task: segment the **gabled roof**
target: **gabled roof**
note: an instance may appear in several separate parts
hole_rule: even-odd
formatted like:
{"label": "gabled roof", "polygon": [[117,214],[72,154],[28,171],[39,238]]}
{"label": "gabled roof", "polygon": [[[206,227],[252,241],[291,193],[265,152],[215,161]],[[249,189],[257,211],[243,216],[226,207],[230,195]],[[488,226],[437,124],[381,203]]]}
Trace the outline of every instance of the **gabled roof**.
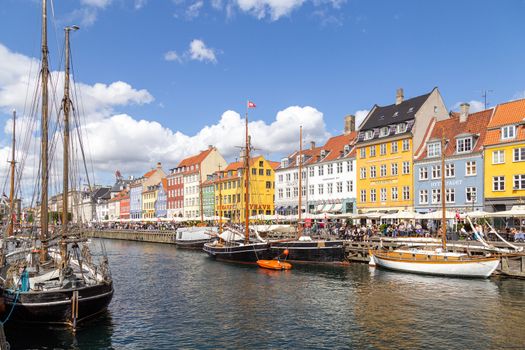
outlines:
{"label": "gabled roof", "polygon": [[[315,149],[310,158],[305,161],[304,165],[308,165],[323,162],[333,161],[333,160],[349,158],[355,155],[354,146],[356,140],[357,132],[353,130],[353,132],[332,137],[322,146]],[[345,154],[344,149],[346,145],[350,146],[350,151]],[[322,151],[325,151],[325,156],[321,157]]]}
{"label": "gabled roof", "polygon": [[390,125],[408,121],[414,119],[417,112],[429,97],[432,92],[412,98],[404,101],[397,105],[395,103],[387,106],[381,106],[375,105],[369,115],[361,126],[359,131],[364,131],[372,129]]}
{"label": "gabled roof", "polygon": [[93,195],[93,199],[96,200],[100,198],[101,199],[109,199],[110,197],[111,187],[101,187],[97,189]]}
{"label": "gabled roof", "polygon": [[199,154],[188,157],[184,159],[179,163],[177,167],[188,167],[188,166],[200,164],[211,152],[215,148],[211,147],[199,153]]}
{"label": "gabled roof", "polygon": [[[450,118],[435,123],[427,138],[427,144],[434,141],[439,142],[443,136],[448,143],[444,150],[445,157],[453,156],[457,154],[456,143],[457,139],[470,135],[474,136],[473,143],[472,153],[481,151],[487,132],[487,127],[495,110],[491,108],[486,110],[469,114],[466,122],[460,122],[460,117],[459,113],[451,113]],[[420,155],[416,156],[416,160],[424,160],[427,156],[427,148],[425,144]]]}
{"label": "gabled roof", "polygon": [[144,176],[144,178],[148,178],[152,176],[156,171],[156,169],[153,169],[144,174],[143,178]]}
{"label": "gabled roof", "polygon": [[500,127],[506,125],[525,123],[525,99],[516,100],[508,102],[497,105],[494,115],[488,126],[488,128]]}

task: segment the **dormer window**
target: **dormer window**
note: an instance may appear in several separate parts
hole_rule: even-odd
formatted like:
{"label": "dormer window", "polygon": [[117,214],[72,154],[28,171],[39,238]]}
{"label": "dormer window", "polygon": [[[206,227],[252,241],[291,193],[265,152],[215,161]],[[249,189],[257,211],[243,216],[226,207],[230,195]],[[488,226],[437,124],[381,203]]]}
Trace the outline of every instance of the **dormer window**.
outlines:
{"label": "dormer window", "polygon": [[392,117],[394,118],[398,116],[399,114],[399,113],[397,110],[393,115]]}
{"label": "dormer window", "polygon": [[469,152],[472,150],[472,146],[473,142],[472,141],[472,137],[467,137],[463,138],[460,138],[456,140],[456,147],[457,153],[464,153]]}
{"label": "dormer window", "polygon": [[501,128],[501,139],[503,140],[514,139],[516,136],[516,126],[514,125],[509,125]]}
{"label": "dormer window", "polygon": [[406,130],[407,128],[405,123],[401,123],[403,124],[398,124],[396,127],[396,133],[402,133],[406,132]]}
{"label": "dormer window", "polygon": [[327,153],[327,151],[325,150],[321,150],[320,157],[321,155],[321,159],[322,158],[326,157]]}
{"label": "dormer window", "polygon": [[382,127],[380,130],[380,137],[383,137],[388,136],[389,132],[389,127]]}
{"label": "dormer window", "polygon": [[286,167],[288,166],[288,160],[289,159],[285,158],[281,160],[281,167],[285,168]]}
{"label": "dormer window", "polygon": [[365,140],[369,140],[373,138],[373,134],[374,134],[373,130],[369,130],[365,132]]}
{"label": "dormer window", "polygon": [[427,146],[427,157],[437,157],[441,155],[441,143],[437,142],[433,142],[435,143],[429,143]]}
{"label": "dormer window", "polygon": [[344,155],[348,154],[350,150],[350,146],[349,145],[345,145],[344,148]]}

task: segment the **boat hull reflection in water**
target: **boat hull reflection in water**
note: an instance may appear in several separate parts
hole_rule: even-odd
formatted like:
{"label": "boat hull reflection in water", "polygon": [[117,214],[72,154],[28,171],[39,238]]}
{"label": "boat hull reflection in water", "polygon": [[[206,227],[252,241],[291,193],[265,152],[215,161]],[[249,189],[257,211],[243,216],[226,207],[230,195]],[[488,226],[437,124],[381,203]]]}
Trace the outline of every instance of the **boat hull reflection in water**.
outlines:
{"label": "boat hull reflection in water", "polygon": [[211,242],[205,244],[203,250],[212,258],[220,261],[255,264],[259,259],[271,259],[272,255],[269,243],[251,243],[245,244],[232,242],[228,243]]}
{"label": "boat hull reflection in water", "polygon": [[343,241],[337,240],[332,241],[320,240],[315,240],[311,241],[300,241],[278,242],[272,243],[271,248],[276,256],[282,254],[284,250],[288,250],[289,254],[287,258],[288,261],[298,263],[319,263],[342,264],[347,262],[345,255],[345,251]]}

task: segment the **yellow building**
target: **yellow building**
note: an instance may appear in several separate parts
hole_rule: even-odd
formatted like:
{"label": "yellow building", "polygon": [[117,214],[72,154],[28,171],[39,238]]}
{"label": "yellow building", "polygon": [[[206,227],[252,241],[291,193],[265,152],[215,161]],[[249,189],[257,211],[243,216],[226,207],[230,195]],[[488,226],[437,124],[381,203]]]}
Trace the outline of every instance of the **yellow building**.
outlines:
{"label": "yellow building", "polygon": [[152,185],[147,187],[142,193],[142,218],[155,218],[155,205],[157,198],[159,189],[159,185]]}
{"label": "yellow building", "polygon": [[[229,217],[234,222],[242,222],[245,215],[244,187],[245,175],[243,170],[244,162],[235,162],[230,164],[223,170],[217,172],[215,183],[215,214],[225,217]],[[249,204],[250,216],[259,214],[274,215],[275,174],[275,170],[280,163],[266,160],[263,156],[257,156],[250,159],[249,194]]]}
{"label": "yellow building", "polygon": [[496,211],[509,210],[514,205],[523,204],[525,197],[525,98],[498,105],[488,126],[487,134],[484,145],[484,185],[485,207],[486,211]]}
{"label": "yellow building", "polygon": [[357,209],[361,213],[382,210],[414,210],[414,185],[413,162],[415,152],[424,142],[424,137],[429,125],[435,121],[448,118],[448,113],[438,89],[434,88],[430,93],[409,99],[404,102],[403,89],[398,89],[395,104],[382,107],[375,105],[361,124],[356,145],[356,159]]}

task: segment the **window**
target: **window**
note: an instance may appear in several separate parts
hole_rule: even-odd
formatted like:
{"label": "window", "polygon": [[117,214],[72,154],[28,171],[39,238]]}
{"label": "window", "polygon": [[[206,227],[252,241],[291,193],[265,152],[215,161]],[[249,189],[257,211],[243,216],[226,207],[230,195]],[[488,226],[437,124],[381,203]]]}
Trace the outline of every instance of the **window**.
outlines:
{"label": "window", "polygon": [[398,175],[398,164],[396,163],[392,163],[391,166],[391,175],[394,176]]}
{"label": "window", "polygon": [[290,188],[286,188],[286,198],[290,198],[291,194],[291,192]]}
{"label": "window", "polygon": [[420,190],[419,195],[419,203],[422,204],[428,204],[428,190]]}
{"label": "window", "polygon": [[286,181],[289,181],[287,182],[291,181],[291,175],[292,174],[288,173],[286,175]]}
{"label": "window", "polygon": [[467,161],[466,164],[466,171],[465,176],[475,176],[477,171],[476,166],[476,162],[474,161]]}
{"label": "window", "polygon": [[347,161],[347,172],[349,172],[353,171],[353,165],[352,161]]}
{"label": "window", "polygon": [[360,158],[366,158],[366,147],[365,149],[364,147],[360,149]]}
{"label": "window", "polygon": [[360,196],[361,202],[366,202],[366,190],[361,190],[360,192]]}
{"label": "window", "polygon": [[281,199],[283,198],[283,189],[278,189],[278,198]]}
{"label": "window", "polygon": [[466,190],[466,202],[469,203],[475,203],[477,199],[477,191],[476,187],[467,187]]}
{"label": "window", "polygon": [[309,195],[314,195],[314,185],[309,185]]}
{"label": "window", "polygon": [[514,151],[514,161],[516,162],[521,161],[525,161],[525,147],[521,147],[523,148],[515,148]]}
{"label": "window", "polygon": [[387,199],[387,189],[385,188],[381,188],[380,191],[380,200],[381,202],[385,202]]}
{"label": "window", "polygon": [[428,178],[428,171],[427,167],[422,167],[420,168],[419,169],[419,180],[427,180]]}
{"label": "window", "polygon": [[505,126],[501,128],[501,138],[502,140],[513,139],[516,137],[516,127],[513,125],[508,125],[510,126]]}
{"label": "window", "polygon": [[403,186],[403,200],[410,200],[410,190],[409,186]]}
{"label": "window", "polygon": [[406,124],[402,123],[403,124],[398,124],[396,127],[396,133],[402,133],[406,132]]}
{"label": "window", "polygon": [[271,189],[272,187],[271,182],[270,181],[266,181],[266,189]]}
{"label": "window", "polygon": [[259,169],[259,175],[263,176],[264,174],[264,169],[260,168],[262,169]]}
{"label": "window", "polygon": [[386,144],[381,144],[380,147],[380,155],[386,155]]}
{"label": "window", "polygon": [[318,184],[318,193],[319,195],[323,195],[324,193],[324,185],[322,184]]}
{"label": "window", "polygon": [[268,169],[266,171],[266,176],[271,176],[271,171],[272,170]]}
{"label": "window", "polygon": [[337,182],[336,185],[336,189],[337,193],[342,193],[343,189],[343,183],[341,182]]}
{"label": "window", "polygon": [[312,177],[314,176],[314,167],[310,167],[308,170],[309,172],[309,176]]}
{"label": "window", "polygon": [[393,201],[397,201],[398,199],[398,191],[397,187],[392,187],[391,190],[391,198]]}
{"label": "window", "polygon": [[409,139],[406,139],[402,140],[402,150],[404,151],[408,151],[410,150],[410,146]]}
{"label": "window", "polygon": [[376,178],[376,166],[371,166],[370,169],[370,178]]}
{"label": "window", "polygon": [[381,177],[385,177],[387,172],[386,169],[386,165],[384,164],[380,166],[380,175]]}
{"label": "window", "polygon": [[328,183],[327,186],[327,192],[328,194],[332,194],[333,192],[333,185],[332,183]]}
{"label": "window", "polygon": [[432,189],[432,204],[437,204],[441,203],[441,189]]}
{"label": "window", "polygon": [[501,164],[505,163],[505,154],[503,150],[492,151],[492,164]]}
{"label": "window", "polygon": [[494,176],[493,179],[493,191],[504,191],[505,189],[505,176]]}
{"label": "window", "polygon": [[374,134],[373,130],[369,130],[365,132],[365,137],[364,135],[365,140],[369,140],[373,138],[373,134]]}
{"label": "window", "polygon": [[441,155],[441,144],[439,143],[429,143],[427,146],[427,157],[436,157]]}
{"label": "window", "polygon": [[433,165],[432,168],[432,179],[437,179],[441,178],[441,165]]}
{"label": "window", "polygon": [[256,175],[257,173],[257,169],[256,168],[252,168],[252,175]]}
{"label": "window", "polygon": [[301,194],[302,196],[306,196],[306,186],[302,186]]}
{"label": "window", "polygon": [[380,137],[384,137],[388,135],[389,133],[389,127],[382,127],[380,130]]}
{"label": "window", "polygon": [[327,174],[329,175],[333,174],[333,164],[328,164],[327,167]]}
{"label": "window", "polygon": [[402,173],[405,174],[410,174],[410,163],[409,161],[405,161],[403,162],[403,166]]}
{"label": "window", "polygon": [[447,178],[451,178],[455,177],[455,164],[451,163],[445,165],[445,177]]}
{"label": "window", "polygon": [[370,201],[372,202],[376,202],[376,189],[371,189],[370,192]]}
{"label": "window", "polygon": [[353,192],[353,181],[351,180],[349,181],[347,181],[347,192]]}
{"label": "window", "polygon": [[370,146],[370,157],[375,157],[376,155],[376,146]]}
{"label": "window", "polygon": [[319,176],[323,176],[324,174],[324,166],[322,165],[321,164],[318,168],[318,174]]}
{"label": "window", "polygon": [[298,180],[298,173],[296,172],[292,174],[294,175],[293,176],[294,180]]}
{"label": "window", "polygon": [[360,167],[360,179],[366,179],[366,167],[362,167],[361,169]]}
{"label": "window", "polygon": [[455,189],[453,188],[447,188],[445,193],[446,195],[445,197],[446,203],[454,203],[455,201]]}
{"label": "window", "polygon": [[398,151],[398,145],[397,141],[395,141],[391,143],[391,153],[397,153]]}
{"label": "window", "polygon": [[338,163],[337,164],[337,173],[342,173],[343,171],[343,164],[344,163],[340,162]]}
{"label": "window", "polygon": [[514,175],[513,181],[514,179],[514,184],[513,189],[520,190],[521,190],[525,189],[525,174],[521,174],[517,175]]}
{"label": "window", "polygon": [[457,153],[463,153],[470,152],[472,149],[472,137],[467,137],[465,138],[461,138],[456,140],[456,147]]}

